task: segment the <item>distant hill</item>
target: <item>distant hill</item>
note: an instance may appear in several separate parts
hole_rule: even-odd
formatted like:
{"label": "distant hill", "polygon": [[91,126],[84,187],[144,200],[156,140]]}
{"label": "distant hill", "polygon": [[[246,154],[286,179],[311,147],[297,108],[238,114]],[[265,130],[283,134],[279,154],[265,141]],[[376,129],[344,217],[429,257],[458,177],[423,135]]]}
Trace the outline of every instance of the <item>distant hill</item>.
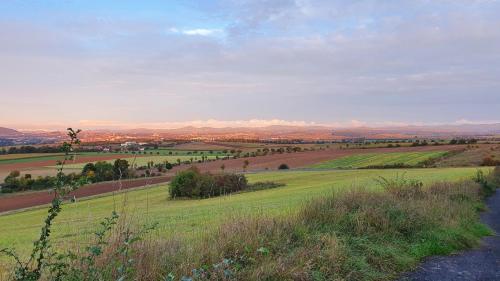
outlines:
{"label": "distant hill", "polygon": [[8,137],[21,135],[23,134],[13,129],[2,127],[0,127],[0,137]]}

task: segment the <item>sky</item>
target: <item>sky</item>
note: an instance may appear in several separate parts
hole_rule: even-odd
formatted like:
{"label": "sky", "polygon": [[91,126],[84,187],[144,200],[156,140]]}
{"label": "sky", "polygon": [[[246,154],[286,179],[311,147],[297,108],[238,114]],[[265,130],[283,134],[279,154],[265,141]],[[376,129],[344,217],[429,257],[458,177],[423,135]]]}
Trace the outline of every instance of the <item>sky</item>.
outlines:
{"label": "sky", "polygon": [[125,0],[0,0],[0,125],[19,129],[79,127],[87,128],[178,127],[187,125],[204,126],[323,125],[347,126],[372,125],[492,123],[500,121],[500,0],[494,0],[265,0],[135,1]]}

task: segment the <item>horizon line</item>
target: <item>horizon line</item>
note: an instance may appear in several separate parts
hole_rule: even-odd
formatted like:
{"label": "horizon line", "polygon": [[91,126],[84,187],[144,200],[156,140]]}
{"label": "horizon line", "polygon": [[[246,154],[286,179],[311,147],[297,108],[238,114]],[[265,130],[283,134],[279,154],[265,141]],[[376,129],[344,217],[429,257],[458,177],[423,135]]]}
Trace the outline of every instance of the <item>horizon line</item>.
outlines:
{"label": "horizon line", "polygon": [[102,120],[79,120],[73,125],[65,125],[61,123],[51,123],[43,125],[33,124],[0,124],[1,127],[23,131],[57,131],[64,130],[68,127],[72,127],[87,130],[101,130],[116,131],[146,129],[149,130],[173,130],[193,127],[197,129],[205,128],[220,129],[240,128],[251,129],[264,128],[274,126],[303,127],[323,127],[333,129],[373,128],[371,129],[384,128],[413,127],[459,126],[464,125],[489,125],[500,124],[500,120],[482,120],[476,121],[464,119],[457,120],[453,122],[392,122],[388,121],[374,122],[367,122],[354,119],[349,121],[321,123],[316,122],[276,119],[259,119],[237,120],[224,120],[209,119],[205,120],[180,121],[176,122],[145,122],[129,123],[116,121]]}

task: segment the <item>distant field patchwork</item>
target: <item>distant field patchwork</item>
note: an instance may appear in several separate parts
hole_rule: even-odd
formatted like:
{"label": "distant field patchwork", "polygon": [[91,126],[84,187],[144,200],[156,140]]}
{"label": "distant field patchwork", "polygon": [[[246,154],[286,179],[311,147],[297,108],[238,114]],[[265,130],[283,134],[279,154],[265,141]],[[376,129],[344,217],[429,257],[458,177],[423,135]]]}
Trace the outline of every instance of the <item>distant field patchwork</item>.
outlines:
{"label": "distant field patchwork", "polygon": [[431,158],[443,157],[448,152],[444,151],[427,151],[425,152],[416,152],[372,153],[352,155],[316,164],[311,166],[312,168],[327,169],[334,169],[363,168],[373,166],[377,166],[401,164],[412,166]]}
{"label": "distant field patchwork", "polygon": [[[167,156],[155,155],[151,156],[143,155],[138,155],[137,157],[121,158],[127,160],[131,164],[135,164],[138,166],[144,166],[148,164],[148,162],[152,162],[155,164],[165,163],[163,162],[167,161],[170,163],[176,163],[179,159],[181,162],[193,160],[195,162],[202,159],[202,155],[179,155]],[[82,169],[87,163],[79,163],[77,164],[67,164],[65,167],[69,169]],[[217,157],[214,155],[204,155],[209,159],[214,159]],[[106,162],[112,163],[116,160],[106,160]]]}

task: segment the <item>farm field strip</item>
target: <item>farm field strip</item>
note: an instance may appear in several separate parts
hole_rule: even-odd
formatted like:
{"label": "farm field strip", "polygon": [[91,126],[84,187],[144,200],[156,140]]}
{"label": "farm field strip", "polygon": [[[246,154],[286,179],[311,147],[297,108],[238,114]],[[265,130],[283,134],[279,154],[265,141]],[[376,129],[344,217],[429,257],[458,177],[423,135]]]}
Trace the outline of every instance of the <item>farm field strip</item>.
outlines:
{"label": "farm field strip", "polygon": [[[4,159],[0,159],[0,165],[7,164],[25,163],[41,161],[54,160],[58,160],[63,158],[63,154],[48,154],[33,156],[28,156],[24,157],[22,156],[26,154],[24,154],[15,155],[18,157],[15,157]],[[13,155],[2,155],[5,156],[15,156]]]}
{"label": "farm field strip", "polygon": [[[147,163],[152,161],[156,164],[162,163],[167,161],[171,163],[176,163],[178,158],[181,161],[189,161],[193,158],[193,161],[201,160],[202,156],[200,155],[177,155],[169,156],[171,155],[166,156],[166,155],[162,156],[157,155],[153,156],[143,155],[137,155],[137,157],[119,158],[122,159],[127,160],[130,164],[134,163],[138,166],[142,166],[147,165]],[[67,164],[64,168],[73,169],[82,169],[87,163],[79,163],[77,164]],[[209,159],[215,159],[217,156],[205,156]],[[115,160],[104,160],[109,163],[113,163]],[[98,161],[92,161],[91,163],[95,163]],[[51,166],[52,169],[55,166]]]}
{"label": "farm field strip", "polygon": [[[4,155],[0,156],[0,168],[3,165],[14,164],[18,164],[20,163],[25,164],[41,162],[61,160],[65,158],[63,153],[36,153],[34,154],[12,154]],[[119,158],[121,154],[119,155],[97,153],[95,152],[85,152],[81,153],[75,153],[75,160],[82,160],[91,159],[97,157],[105,157],[107,156]],[[1,158],[3,156],[9,156],[4,159]]]}
{"label": "farm field strip", "polygon": [[311,166],[309,167],[316,168],[362,168],[372,166],[391,165],[395,164],[414,165],[431,158],[440,157],[446,154],[446,151],[424,151],[422,152],[400,152],[378,153],[367,153],[347,156],[340,158],[320,163]]}
{"label": "farm field strip", "polygon": [[13,160],[20,159],[29,159],[43,157],[59,156],[63,154],[61,153],[24,153],[22,154],[10,154],[0,155],[0,163],[3,163],[3,161]]}
{"label": "farm field strip", "polygon": [[[151,152],[155,153],[159,152],[162,154],[169,153],[169,155],[218,155],[222,155],[227,154],[228,155],[231,153],[224,153],[223,150],[217,150],[195,149],[181,149],[163,148],[159,148],[157,149],[149,149],[144,151],[150,153]],[[231,149],[227,149],[225,150],[229,150]]]}
{"label": "farm field strip", "polygon": [[[97,198],[64,205],[64,209],[53,230],[54,240],[65,243],[85,240],[92,236],[93,231],[99,222],[114,210],[121,210],[126,200],[125,213],[133,222],[158,222],[159,226],[155,235],[166,237],[175,234],[186,238],[195,237],[213,228],[228,219],[243,215],[278,215],[293,212],[304,202],[317,196],[355,186],[378,189],[375,180],[378,176],[393,177],[404,172],[407,178],[418,178],[427,183],[436,181],[457,180],[470,177],[476,172],[477,168],[435,168],[437,169],[381,170],[312,171],[267,172],[248,175],[250,182],[263,181],[273,181],[287,184],[286,186],[274,189],[229,195],[230,196],[199,200],[169,200],[166,185]],[[0,239],[0,247],[15,247],[24,253],[39,233],[39,228],[47,211],[43,208],[4,215],[0,215],[0,224],[2,228]]]}

